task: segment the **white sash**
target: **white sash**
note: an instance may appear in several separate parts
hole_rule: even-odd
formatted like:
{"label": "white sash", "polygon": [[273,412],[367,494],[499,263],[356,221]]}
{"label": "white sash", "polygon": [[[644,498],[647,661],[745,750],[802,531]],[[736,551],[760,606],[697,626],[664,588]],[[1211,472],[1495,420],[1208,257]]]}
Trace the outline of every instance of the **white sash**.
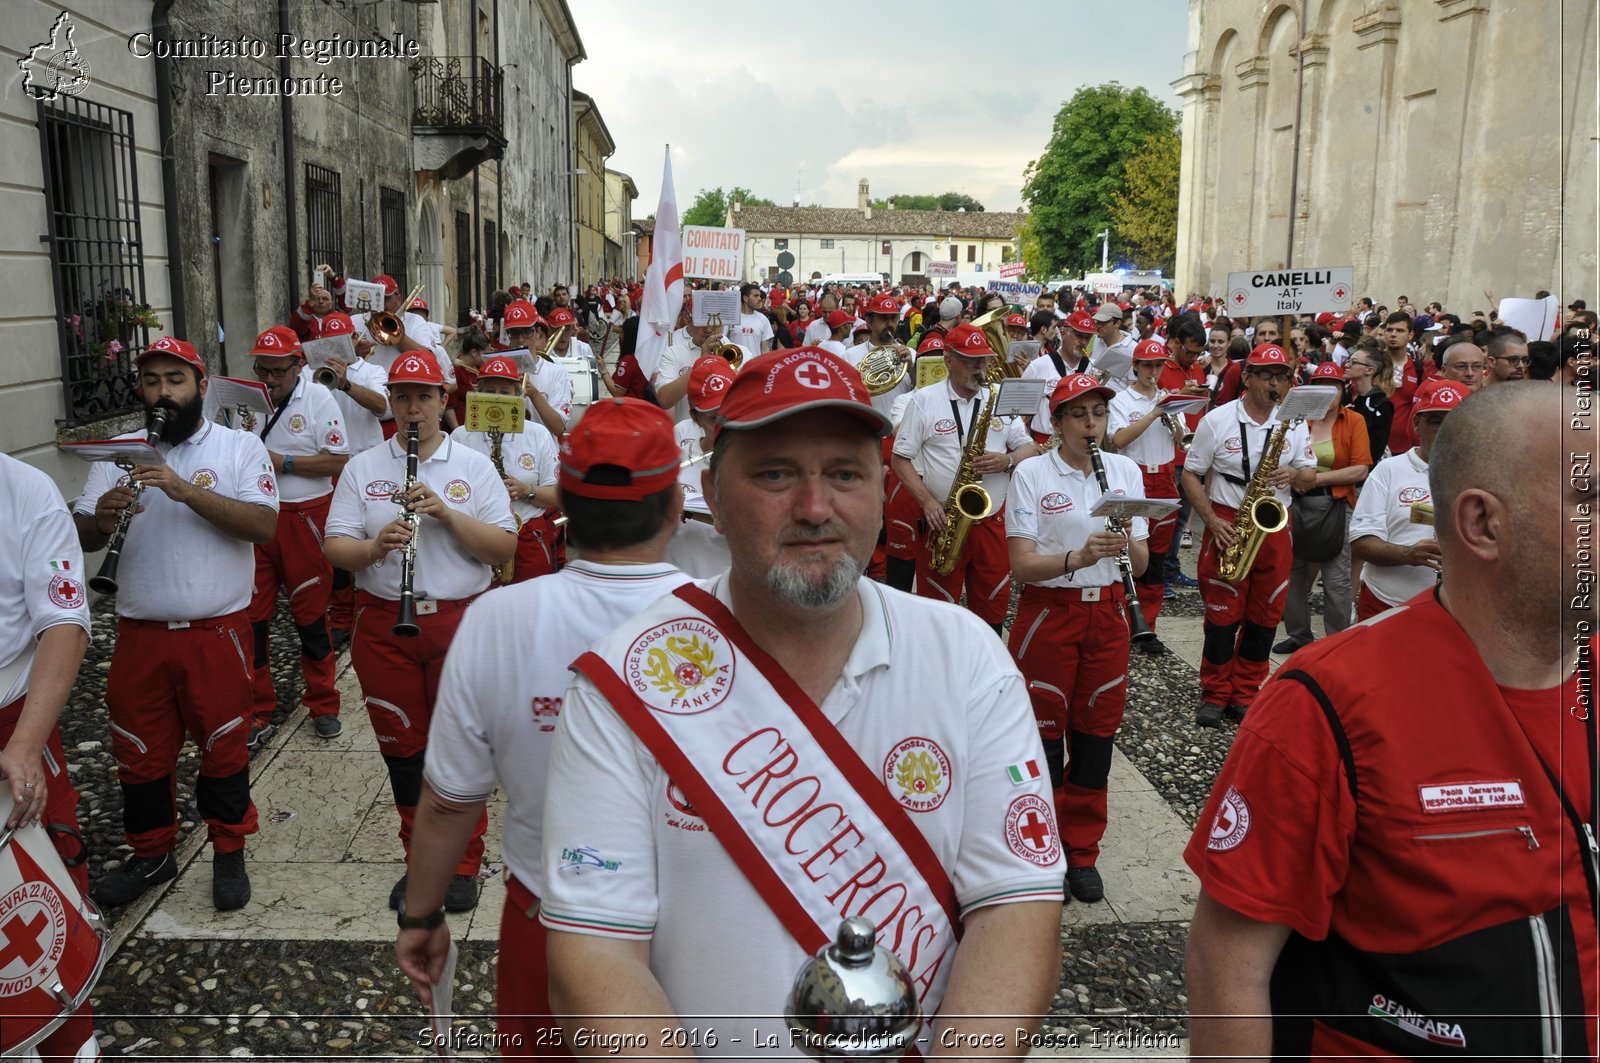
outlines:
{"label": "white sash", "polygon": [[832,941],[841,920],[860,914],[877,925],[879,942],[906,963],[927,1016],[938,1010],[961,928],[954,888],[928,842],[881,781],[778,663],[758,647],[719,599],[687,584],[640,618],[641,631],[616,664],[586,652],[572,667],[595,683],[633,733],[648,747],[801,948],[811,954]]}

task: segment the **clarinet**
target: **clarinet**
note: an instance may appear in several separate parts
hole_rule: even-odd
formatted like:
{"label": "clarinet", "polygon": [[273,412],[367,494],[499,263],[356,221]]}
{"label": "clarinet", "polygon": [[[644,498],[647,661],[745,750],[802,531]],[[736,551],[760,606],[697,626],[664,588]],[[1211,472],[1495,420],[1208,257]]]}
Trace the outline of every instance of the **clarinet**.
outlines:
{"label": "clarinet", "polygon": [[[1145,642],[1155,637],[1143,614],[1131,568],[1131,559],[1126,545],[1116,559],[1127,602],[1131,642],[1136,644]],[[1087,443],[1094,473],[1102,494],[1108,492],[1108,482],[1099,445],[1096,440],[1090,439]],[[1120,518],[1108,517],[1106,521],[1106,531],[1120,535],[1124,530]]]}
{"label": "clarinet", "polygon": [[[129,470],[119,486],[130,486],[133,492],[133,498],[125,509],[119,514],[118,521],[107,543],[106,552],[99,571],[89,582],[91,588],[99,594],[114,595],[118,589],[117,573],[121,554],[132,517],[137,509],[145,485],[132,482],[131,467],[123,466]],[[153,412],[151,425],[147,435],[147,443],[153,447],[159,440],[163,429],[169,417],[169,411],[163,407],[156,407]]]}
{"label": "clarinet", "polygon": [[420,516],[410,506],[410,490],[418,481],[418,425],[412,424],[407,429],[406,479],[403,486],[394,499],[403,506],[401,516],[411,531],[410,538],[401,550],[401,586],[397,621],[392,628],[392,634],[401,637],[417,637],[421,632],[416,620],[414,581],[416,551],[420,528]]}

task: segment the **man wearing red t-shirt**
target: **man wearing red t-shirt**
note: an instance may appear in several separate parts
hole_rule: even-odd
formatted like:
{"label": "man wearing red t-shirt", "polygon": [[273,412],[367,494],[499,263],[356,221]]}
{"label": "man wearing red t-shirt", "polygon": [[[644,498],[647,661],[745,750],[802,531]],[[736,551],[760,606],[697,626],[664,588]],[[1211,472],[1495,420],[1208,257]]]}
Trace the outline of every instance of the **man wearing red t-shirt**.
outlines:
{"label": "man wearing red t-shirt", "polygon": [[1424,347],[1413,353],[1410,345],[1414,321],[1403,312],[1394,311],[1386,318],[1383,333],[1390,362],[1396,371],[1395,386],[1390,398],[1395,409],[1390,441],[1390,453],[1402,453],[1417,445],[1417,438],[1413,423],[1417,389],[1422,383],[1438,375],[1430,352]]}
{"label": "man wearing red t-shirt", "polygon": [[[1597,639],[1581,637],[1594,616],[1576,522],[1588,522],[1593,481],[1571,472],[1561,438],[1565,426],[1593,429],[1593,412],[1555,389],[1529,382],[1486,389],[1464,400],[1440,427],[1428,468],[1444,575],[1441,587],[1293,655],[1243,723],[1184,856],[1203,885],[1187,943],[1193,1057],[1416,1057],[1451,1049],[1480,1058],[1596,1058],[1597,996],[1596,883],[1588,844],[1595,824],[1593,666]],[[1383,683],[1370,682],[1374,660],[1385,661]]]}

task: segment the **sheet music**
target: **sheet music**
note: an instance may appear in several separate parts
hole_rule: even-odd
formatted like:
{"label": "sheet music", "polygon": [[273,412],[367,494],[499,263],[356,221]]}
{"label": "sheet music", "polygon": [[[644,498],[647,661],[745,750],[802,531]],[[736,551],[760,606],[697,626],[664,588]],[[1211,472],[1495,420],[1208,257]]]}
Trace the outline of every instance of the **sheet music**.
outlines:
{"label": "sheet music", "polygon": [[1292,388],[1279,406],[1276,415],[1278,421],[1292,421],[1297,419],[1318,420],[1325,416],[1340,396],[1340,388],[1326,385],[1306,385]]}
{"label": "sheet music", "polygon": [[143,440],[128,439],[124,440],[98,440],[62,443],[57,447],[65,453],[71,454],[86,462],[109,461],[119,465],[136,466],[144,465],[155,466],[166,464],[160,452]]}

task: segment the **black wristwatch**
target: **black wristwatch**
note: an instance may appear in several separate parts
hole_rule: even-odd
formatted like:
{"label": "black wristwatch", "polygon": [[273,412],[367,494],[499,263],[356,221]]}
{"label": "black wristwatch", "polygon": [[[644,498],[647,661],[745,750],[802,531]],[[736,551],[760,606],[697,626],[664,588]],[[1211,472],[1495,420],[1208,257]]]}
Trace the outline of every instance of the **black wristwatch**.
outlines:
{"label": "black wristwatch", "polygon": [[401,896],[397,911],[397,924],[400,929],[419,929],[430,930],[438,927],[445,922],[445,912],[442,906],[434,912],[424,916],[412,916],[407,914],[405,897]]}
{"label": "black wristwatch", "polygon": [[340,389],[342,392],[349,393],[351,385],[347,377],[341,383]]}

